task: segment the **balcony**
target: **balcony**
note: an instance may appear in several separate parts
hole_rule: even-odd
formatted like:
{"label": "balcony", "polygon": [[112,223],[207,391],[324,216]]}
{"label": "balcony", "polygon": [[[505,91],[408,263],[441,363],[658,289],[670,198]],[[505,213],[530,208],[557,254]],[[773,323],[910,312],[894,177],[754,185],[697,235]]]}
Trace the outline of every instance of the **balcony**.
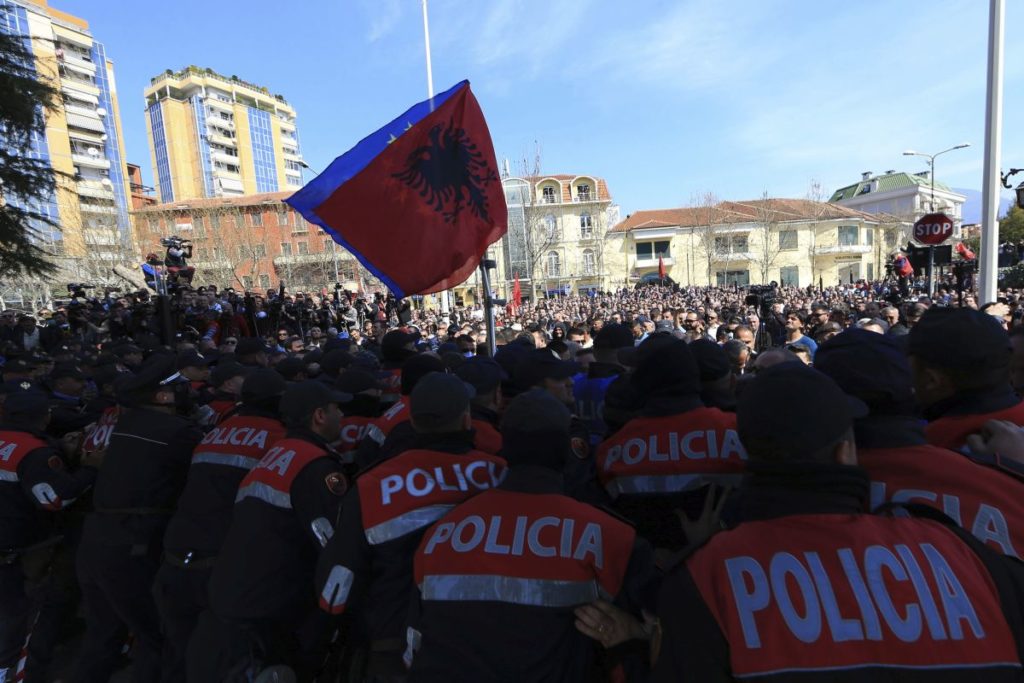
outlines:
{"label": "balcony", "polygon": [[90,80],[85,76],[70,70],[65,69],[60,75],[61,77],[62,86],[80,90],[98,96],[100,92],[94,81]]}
{"label": "balcony", "polygon": [[65,51],[63,57],[60,56],[60,51],[58,51],[58,60],[63,67],[77,72],[84,75],[95,77],[97,70],[97,66],[89,59],[80,56],[69,51]]}
{"label": "balcony", "polygon": [[718,263],[727,262],[732,262],[753,261],[757,260],[758,255],[752,252],[746,251],[715,251],[713,255],[714,261]]}
{"label": "balcony", "polygon": [[560,198],[556,196],[550,195],[542,195],[539,200],[539,204],[555,204],[560,203]]}
{"label": "balcony", "polygon": [[233,121],[227,120],[217,116],[212,116],[207,118],[207,122],[208,126],[225,130],[234,131],[235,125]]}
{"label": "balcony", "polygon": [[68,126],[91,131],[102,134],[106,132],[103,122],[99,118],[95,113],[89,116],[72,112],[66,112],[66,118]]}
{"label": "balcony", "polygon": [[578,193],[573,196],[573,202],[576,203],[593,202],[598,200],[596,193],[589,192],[585,193]]}
{"label": "balcony", "polygon": [[302,171],[298,169],[286,168],[285,171],[286,175],[290,175],[295,176],[301,178],[302,176]]}
{"label": "balcony", "polygon": [[292,161],[298,163],[303,160],[301,154],[297,153],[298,152],[293,153],[289,151],[282,150],[283,156],[285,160]]}
{"label": "balcony", "polygon": [[235,166],[239,166],[240,164],[239,156],[233,156],[224,152],[214,150],[216,151],[211,151],[211,157],[214,161]]}
{"label": "balcony", "polygon": [[229,137],[225,135],[221,132],[217,132],[217,130],[211,130],[208,136],[208,142],[230,147],[235,147],[237,143],[235,138]]}
{"label": "balcony", "polygon": [[[320,252],[301,254],[296,254],[274,257],[273,262],[275,266],[315,264],[333,263],[334,259],[331,251],[329,249]],[[339,263],[343,260],[339,256]]]}
{"label": "balcony", "polygon": [[89,197],[113,201],[114,197],[113,188],[109,180],[82,180],[77,183],[77,190],[79,195]]}
{"label": "balcony", "polygon": [[99,120],[100,116],[96,108],[87,106],[83,102],[82,104],[70,103],[65,103],[64,108],[66,113],[92,118]]}
{"label": "balcony", "polygon": [[831,245],[816,247],[814,251],[816,256],[835,255],[859,255],[871,253],[873,247],[868,245],[846,244]]}
{"label": "balcony", "polygon": [[90,144],[99,147],[104,147],[106,135],[82,130],[69,128],[68,135],[72,140]]}
{"label": "balcony", "polygon": [[207,97],[205,101],[208,106],[228,112],[234,112],[234,103],[224,101],[216,97]]}
{"label": "balcony", "polygon": [[82,201],[80,204],[80,210],[84,213],[112,215],[117,213],[117,207],[112,202],[109,204],[100,204]]}
{"label": "balcony", "polygon": [[[637,257],[635,264],[636,268],[658,267],[659,263],[659,257]],[[667,267],[674,265],[674,259],[669,256],[662,257],[664,265]]]}
{"label": "balcony", "polygon": [[92,168],[109,169],[111,165],[109,160],[100,155],[82,154],[72,152],[72,159],[75,164]]}

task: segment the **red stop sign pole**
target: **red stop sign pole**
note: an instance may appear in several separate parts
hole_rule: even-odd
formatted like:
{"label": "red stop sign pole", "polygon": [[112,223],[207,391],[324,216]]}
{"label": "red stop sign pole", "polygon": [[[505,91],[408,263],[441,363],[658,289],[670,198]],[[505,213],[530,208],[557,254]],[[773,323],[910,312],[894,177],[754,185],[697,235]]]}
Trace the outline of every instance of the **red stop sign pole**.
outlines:
{"label": "red stop sign pole", "polygon": [[953,220],[943,213],[936,212],[927,214],[914,223],[913,238],[920,243],[929,245],[929,256],[927,269],[928,291],[930,297],[934,294],[933,274],[934,270],[934,252],[935,246],[943,243],[953,235]]}

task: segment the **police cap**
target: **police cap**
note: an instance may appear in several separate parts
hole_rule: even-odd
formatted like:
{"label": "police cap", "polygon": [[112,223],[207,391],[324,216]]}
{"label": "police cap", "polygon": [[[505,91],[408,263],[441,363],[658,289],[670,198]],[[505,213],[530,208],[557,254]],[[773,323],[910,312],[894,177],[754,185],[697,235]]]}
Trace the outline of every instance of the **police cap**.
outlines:
{"label": "police cap", "polygon": [[501,366],[495,360],[480,356],[474,356],[463,363],[455,369],[455,374],[461,379],[472,386],[478,394],[488,394],[496,390],[504,379],[508,379],[508,375]]}
{"label": "police cap", "polygon": [[281,360],[274,365],[274,369],[287,381],[295,381],[299,374],[304,373],[306,368],[303,359],[296,356],[290,356]]}
{"label": "police cap", "polygon": [[3,404],[3,410],[5,417],[12,420],[37,418],[47,414],[50,409],[50,400],[48,395],[42,391],[35,389],[25,391],[19,391],[9,394]]}
{"label": "police cap", "polygon": [[182,369],[189,367],[206,367],[210,365],[213,360],[201,354],[196,349],[188,349],[180,352],[177,356],[177,368]]}
{"label": "police cap", "polygon": [[697,363],[687,344],[683,341],[668,335],[647,339],[636,350],[636,369],[631,378],[634,388],[643,395],[662,394],[695,395],[700,393],[700,374]]}
{"label": "police cap", "polygon": [[326,375],[336,376],[342,368],[346,368],[352,363],[352,356],[345,351],[340,349],[334,349],[326,352],[320,361],[321,372]]}
{"label": "police cap", "polygon": [[251,367],[242,365],[236,361],[230,360],[222,360],[211,370],[210,381],[213,387],[218,387],[233,378],[240,376],[245,377],[252,371]]}
{"label": "police cap", "polygon": [[854,419],[866,416],[868,411],[862,402],[845,394],[834,381],[822,373],[799,362],[793,361],[769,367],[760,371],[739,395],[737,405],[737,424],[740,438],[753,459],[781,461],[809,460],[839,440],[853,425]]}
{"label": "police cap", "polygon": [[732,372],[729,359],[723,348],[711,340],[702,338],[696,340],[689,344],[689,348],[697,364],[701,382],[718,380]]}
{"label": "police cap", "polygon": [[547,348],[530,350],[516,369],[516,382],[522,390],[539,385],[544,379],[561,380],[571,377],[580,372],[581,367],[578,363],[562,360],[551,350]]}
{"label": "police cap", "polygon": [[303,426],[316,409],[322,408],[332,404],[341,404],[352,400],[352,395],[338,391],[324,383],[314,380],[306,380],[293,384],[286,389],[281,399],[281,413],[284,421],[293,426]]}
{"label": "police cap", "polygon": [[445,426],[456,420],[469,409],[470,402],[475,395],[474,388],[456,376],[442,372],[432,372],[422,377],[410,393],[410,411],[413,422],[419,428],[430,430]]}
{"label": "police cap", "polygon": [[895,338],[862,329],[851,329],[830,339],[821,346],[815,356],[815,367],[835,381],[844,392],[860,398],[873,406],[883,401],[905,404],[913,400],[913,379],[908,361],[899,343]]}
{"label": "police cap", "polygon": [[931,308],[910,330],[907,354],[919,358],[934,367],[954,369],[991,368],[1005,367],[1009,363],[1011,348],[1008,334],[993,316],[970,308]]}
{"label": "police cap", "polygon": [[262,339],[251,337],[245,337],[238,340],[235,349],[235,353],[238,358],[259,353],[267,353],[268,349]]}
{"label": "police cap", "polygon": [[243,404],[282,396],[289,387],[284,377],[275,370],[267,368],[257,368],[248,373],[243,381],[240,394]]}
{"label": "police cap", "polygon": [[64,378],[69,378],[84,381],[86,377],[75,363],[61,363],[54,366],[49,375],[50,380],[56,380]]}
{"label": "police cap", "polygon": [[414,388],[421,379],[432,372],[445,372],[446,368],[442,360],[431,354],[417,354],[410,357],[401,365],[401,394],[410,395]]}
{"label": "police cap", "polygon": [[501,422],[502,446],[501,454],[510,466],[527,465],[538,465],[561,471],[564,467],[570,446],[571,415],[567,407],[541,388],[534,388],[518,396],[509,403]]}
{"label": "police cap", "polygon": [[15,358],[7,360],[3,367],[4,373],[15,373],[20,374],[32,372],[36,367],[36,365],[31,359],[25,358]]}
{"label": "police cap", "polygon": [[163,387],[171,387],[172,385],[188,381],[177,370],[176,358],[168,354],[159,353],[151,356],[143,364],[137,373],[120,384],[120,389],[125,395],[136,396],[156,392]]}
{"label": "police cap", "polygon": [[335,386],[341,391],[353,395],[380,388],[380,384],[376,374],[362,368],[349,368],[340,374],[337,379]]}

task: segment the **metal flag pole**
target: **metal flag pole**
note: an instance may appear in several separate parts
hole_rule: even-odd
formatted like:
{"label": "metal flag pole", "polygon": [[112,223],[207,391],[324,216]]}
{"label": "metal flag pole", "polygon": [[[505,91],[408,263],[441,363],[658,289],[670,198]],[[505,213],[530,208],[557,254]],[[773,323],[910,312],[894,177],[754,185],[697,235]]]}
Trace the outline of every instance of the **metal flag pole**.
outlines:
{"label": "metal flag pole", "polygon": [[[432,69],[428,14],[428,0],[421,0],[425,48],[425,56],[428,96],[430,104],[430,110],[434,111],[434,91]],[[448,315],[450,308],[450,292],[446,289],[439,293],[441,312]]]}
{"label": "metal flag pole", "polygon": [[979,256],[979,304],[997,301],[998,236],[998,218],[1000,183],[1000,154],[1002,118],[1004,22],[1005,11],[1004,0],[990,0],[985,142],[985,159],[983,189],[981,252]]}

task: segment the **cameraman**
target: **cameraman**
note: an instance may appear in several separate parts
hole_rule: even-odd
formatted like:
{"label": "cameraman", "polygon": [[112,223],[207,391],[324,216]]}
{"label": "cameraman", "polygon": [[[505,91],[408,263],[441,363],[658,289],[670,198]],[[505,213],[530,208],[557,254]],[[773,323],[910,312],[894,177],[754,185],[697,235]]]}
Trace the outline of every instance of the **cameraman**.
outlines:
{"label": "cameraman", "polygon": [[184,269],[188,267],[186,259],[192,257],[192,245],[191,241],[183,240],[175,235],[162,241],[167,248],[164,263],[165,267]]}

